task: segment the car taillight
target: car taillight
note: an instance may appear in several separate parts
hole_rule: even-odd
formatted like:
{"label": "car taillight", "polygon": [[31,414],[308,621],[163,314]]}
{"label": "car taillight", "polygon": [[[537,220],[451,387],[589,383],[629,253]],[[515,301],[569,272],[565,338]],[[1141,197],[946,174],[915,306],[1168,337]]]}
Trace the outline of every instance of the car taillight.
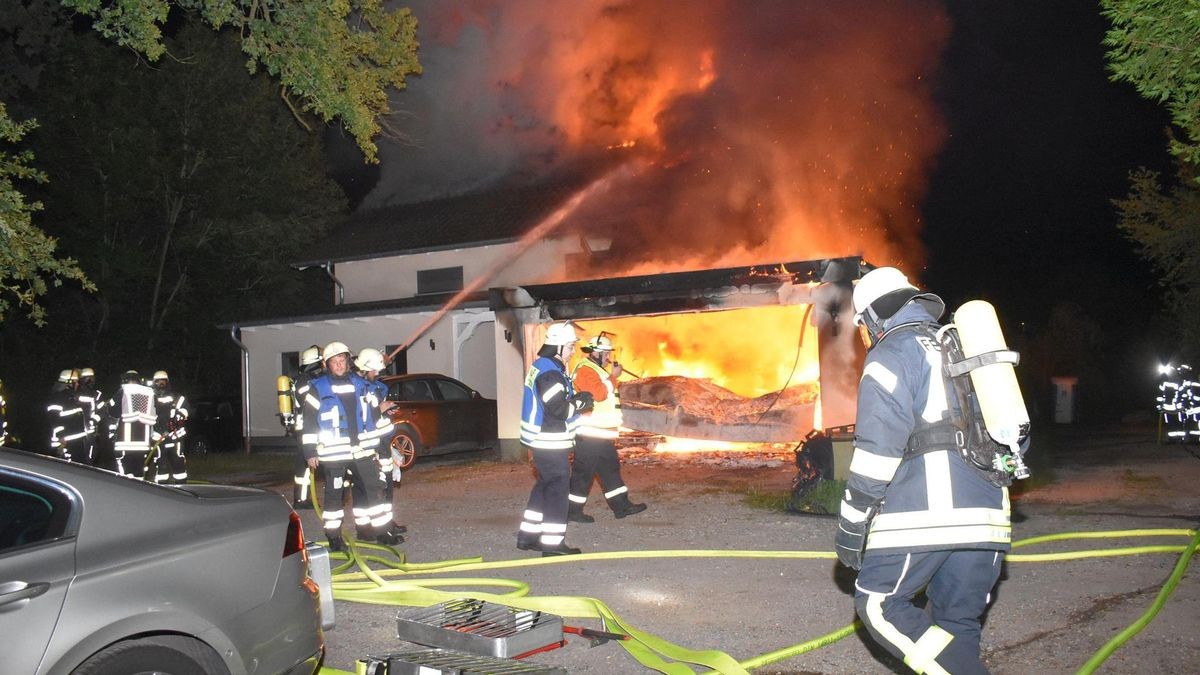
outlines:
{"label": "car taillight", "polygon": [[302,554],[307,564],[307,553],[301,521],[297,513],[293,511],[289,516],[289,524],[283,550],[283,557],[285,558],[298,552]]}

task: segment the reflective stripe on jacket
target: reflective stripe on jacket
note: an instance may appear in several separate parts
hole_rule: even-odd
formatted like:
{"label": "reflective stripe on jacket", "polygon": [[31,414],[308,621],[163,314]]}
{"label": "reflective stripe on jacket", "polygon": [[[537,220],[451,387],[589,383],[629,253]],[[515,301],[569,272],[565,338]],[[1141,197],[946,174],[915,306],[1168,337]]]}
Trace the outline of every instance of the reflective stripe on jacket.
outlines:
{"label": "reflective stripe on jacket", "polygon": [[[304,417],[304,431],[301,438],[306,457],[316,457],[323,461],[343,461],[375,455],[374,446],[378,443],[377,420],[373,418],[373,411],[366,398],[373,390],[373,386],[359,375],[351,373],[343,378],[334,378],[328,373],[311,380],[309,390],[305,397],[306,413]],[[355,403],[355,411],[346,411],[340,396],[350,395]],[[353,423],[357,442],[352,442],[350,430]]]}
{"label": "reflective stripe on jacket", "polygon": [[[1010,509],[1007,489],[995,486],[974,470],[956,450],[938,450],[904,458],[914,433],[952,418],[952,390],[942,374],[942,350],[926,331],[904,329],[886,335],[867,355],[858,395],[855,447],[841,515],[852,522],[861,522],[875,504],[879,508],[868,534],[866,550],[885,550],[890,553],[965,548],[1008,550],[1011,538]],[[909,303],[884,325],[886,330],[910,323],[931,322],[932,318],[918,303]]]}
{"label": "reflective stripe on jacket", "polygon": [[573,376],[573,385],[577,391],[587,391],[594,396],[594,406],[592,411],[581,413],[577,434],[594,438],[614,439],[618,437],[622,419],[617,392],[609,373],[590,358],[585,358],[576,365]]}
{"label": "reflective stripe on jacket", "polygon": [[571,449],[574,445],[575,429],[578,423],[578,415],[573,399],[575,394],[572,383],[560,361],[547,357],[539,357],[531,365],[524,382],[520,436],[521,442],[531,448],[552,450]]}

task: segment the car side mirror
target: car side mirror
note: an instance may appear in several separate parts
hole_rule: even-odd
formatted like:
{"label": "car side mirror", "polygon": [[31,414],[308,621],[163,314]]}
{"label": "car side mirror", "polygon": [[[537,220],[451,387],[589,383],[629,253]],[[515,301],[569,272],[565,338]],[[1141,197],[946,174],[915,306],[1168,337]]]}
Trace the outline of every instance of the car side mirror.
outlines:
{"label": "car side mirror", "polygon": [[472,391],[471,395],[472,399],[478,399],[482,398],[481,394],[477,391],[472,390]]}

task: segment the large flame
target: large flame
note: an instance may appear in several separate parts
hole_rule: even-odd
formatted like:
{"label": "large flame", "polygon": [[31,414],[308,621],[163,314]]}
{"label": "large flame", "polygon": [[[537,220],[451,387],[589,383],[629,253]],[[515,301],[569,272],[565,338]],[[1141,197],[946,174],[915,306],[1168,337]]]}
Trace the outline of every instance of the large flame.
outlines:
{"label": "large flame", "polygon": [[817,382],[819,372],[816,329],[805,325],[805,306],[771,306],[749,309],[583,321],[578,322],[588,338],[606,332],[613,336],[616,360],[635,377],[672,375],[707,379],[742,396],[750,398],[777,391],[784,387]]}

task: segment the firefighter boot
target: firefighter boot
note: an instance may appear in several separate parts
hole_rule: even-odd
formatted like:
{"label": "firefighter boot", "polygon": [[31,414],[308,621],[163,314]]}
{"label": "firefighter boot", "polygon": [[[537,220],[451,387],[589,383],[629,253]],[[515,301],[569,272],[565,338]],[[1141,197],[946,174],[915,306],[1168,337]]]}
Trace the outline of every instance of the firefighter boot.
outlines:
{"label": "firefighter boot", "polygon": [[572,502],[570,504],[567,518],[568,522],[587,523],[593,523],[596,518],[583,512],[583,504]]}
{"label": "firefighter boot", "polygon": [[540,545],[539,548],[542,553],[542,557],[548,557],[562,555],[572,555],[581,553],[581,549],[568,546],[565,541],[553,546]]}
{"label": "firefighter boot", "polygon": [[520,531],[517,537],[517,548],[520,550],[539,550],[539,534]]}
{"label": "firefighter boot", "polygon": [[614,514],[614,517],[619,519],[645,511],[648,506],[644,503],[635,503],[630,500],[627,494],[623,493],[614,499],[610,504]]}
{"label": "firefighter boot", "polygon": [[313,509],[311,498],[303,499],[301,497],[302,490],[300,485],[294,485],[293,490],[293,495],[292,508],[297,511],[307,509]]}
{"label": "firefighter boot", "polygon": [[377,543],[387,546],[393,546],[404,542],[404,538],[397,528],[402,527],[392,523],[382,531],[376,535],[375,539]]}
{"label": "firefighter boot", "polygon": [[333,552],[345,551],[345,543],[340,533],[331,533],[328,531],[326,532],[329,550]]}

